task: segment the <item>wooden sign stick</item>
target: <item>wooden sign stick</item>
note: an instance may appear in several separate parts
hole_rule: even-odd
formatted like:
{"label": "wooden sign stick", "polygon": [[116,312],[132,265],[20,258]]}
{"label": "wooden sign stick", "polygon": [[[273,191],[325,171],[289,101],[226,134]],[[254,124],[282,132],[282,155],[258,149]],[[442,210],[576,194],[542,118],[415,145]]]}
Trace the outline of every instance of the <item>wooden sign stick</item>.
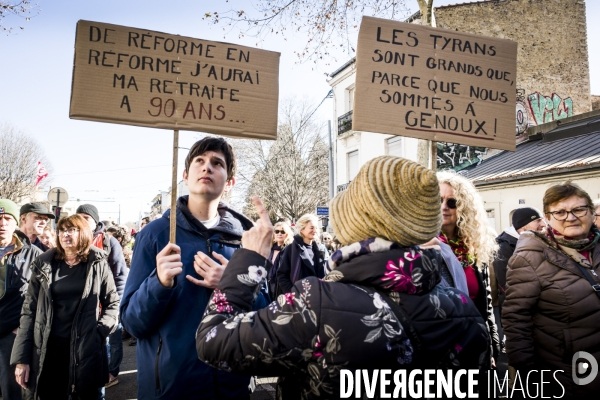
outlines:
{"label": "wooden sign stick", "polygon": [[435,173],[437,170],[437,142],[435,141],[431,141],[430,144],[431,144],[430,151],[431,149],[430,158],[430,167]]}
{"label": "wooden sign stick", "polygon": [[177,184],[178,158],[178,152],[179,130],[174,130],[173,151],[172,179],[171,190],[170,227],[170,243],[176,244],[176,220]]}

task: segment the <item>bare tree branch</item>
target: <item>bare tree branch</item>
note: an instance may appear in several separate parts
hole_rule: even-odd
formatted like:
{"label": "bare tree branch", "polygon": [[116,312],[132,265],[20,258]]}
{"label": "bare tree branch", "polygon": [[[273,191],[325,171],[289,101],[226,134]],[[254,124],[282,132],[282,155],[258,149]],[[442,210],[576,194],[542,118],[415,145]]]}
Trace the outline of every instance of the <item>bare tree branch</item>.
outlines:
{"label": "bare tree branch", "polygon": [[[0,124],[0,198],[13,200],[18,203],[24,198],[28,197],[32,197],[35,192],[35,183],[37,175],[37,164],[40,160],[44,165],[47,171],[51,174],[52,168],[41,147],[34,139],[27,135],[16,130],[13,126],[6,124]],[[49,182],[50,176],[44,182]]]}
{"label": "bare tree branch", "polygon": [[287,39],[291,36],[298,34],[306,37],[307,41],[301,50],[294,50],[299,62],[323,60],[329,63],[332,49],[339,50],[350,55],[356,52],[354,38],[363,15],[392,19],[404,19],[410,14],[404,0],[252,0],[250,9],[230,10],[220,13],[216,11],[206,12],[203,19],[215,24],[224,24],[225,38],[235,30],[240,37],[248,36],[257,38],[257,44],[270,34],[279,35]]}
{"label": "bare tree branch", "polygon": [[258,218],[250,200],[252,196],[260,196],[273,221],[282,218],[296,219],[307,212],[314,212],[316,205],[325,204],[328,200],[328,147],[324,139],[324,124],[309,119],[313,108],[307,101],[285,100],[280,109],[280,125],[275,143],[257,140],[242,140],[233,142],[238,161],[238,170],[244,173],[238,175],[238,184],[246,190],[244,213],[252,218]]}
{"label": "bare tree branch", "polygon": [[[22,0],[18,1],[14,0],[0,0],[0,29],[4,32],[8,34],[12,33],[12,26],[6,26],[5,18],[9,16],[14,16],[19,17],[25,20],[25,21],[29,21],[33,11],[37,9],[39,13],[39,6],[36,4],[28,0]],[[24,27],[20,25],[19,29],[24,29]]]}

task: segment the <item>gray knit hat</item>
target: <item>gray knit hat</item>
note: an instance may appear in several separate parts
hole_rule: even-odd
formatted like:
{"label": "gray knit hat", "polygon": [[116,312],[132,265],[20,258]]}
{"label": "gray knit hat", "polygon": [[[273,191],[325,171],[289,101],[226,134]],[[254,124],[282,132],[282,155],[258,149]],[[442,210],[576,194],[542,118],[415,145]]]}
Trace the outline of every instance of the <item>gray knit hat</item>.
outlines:
{"label": "gray knit hat", "polygon": [[342,244],[349,244],[373,237],[379,237],[398,243],[403,246],[419,245],[428,241],[440,232],[442,220],[438,180],[434,172],[412,161],[403,158],[391,156],[381,156],[368,161],[360,170],[347,189],[336,196],[330,203],[330,214],[333,227],[337,237]]}
{"label": "gray knit hat", "polygon": [[83,204],[78,207],[76,211],[77,214],[82,213],[86,214],[92,217],[95,221],[97,224],[99,221],[99,214],[98,210],[94,205],[90,204]]}

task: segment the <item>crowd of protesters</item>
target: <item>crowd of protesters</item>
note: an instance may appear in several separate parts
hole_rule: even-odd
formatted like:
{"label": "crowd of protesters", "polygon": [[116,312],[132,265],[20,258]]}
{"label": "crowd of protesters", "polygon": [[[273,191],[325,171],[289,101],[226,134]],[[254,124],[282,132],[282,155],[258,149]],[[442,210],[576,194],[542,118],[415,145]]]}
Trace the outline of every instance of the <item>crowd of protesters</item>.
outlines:
{"label": "crowd of protesters", "polygon": [[[137,344],[138,399],[249,399],[251,376],[278,377],[277,394],[281,399],[339,398],[341,369],[476,369],[482,372],[493,370],[501,353],[506,353],[509,365],[522,375],[534,370],[558,370],[544,394],[586,397],[600,389],[600,376],[585,385],[578,384],[571,362],[582,351],[600,360],[600,260],[599,203],[574,182],[556,183],[544,192],[542,212],[530,207],[513,210],[511,225],[498,236],[489,225],[484,204],[473,183],[452,171],[433,172],[407,159],[385,156],[369,160],[346,189],[330,201],[330,229],[322,233],[318,217],[309,213],[292,222],[283,218],[273,225],[259,198],[253,200],[260,217],[255,223],[223,202],[221,197],[234,186],[237,166],[232,148],[223,138],[207,137],[194,144],[186,158],[183,177],[190,194],[179,198],[176,207],[152,222],[146,219],[133,244],[130,229],[100,220],[96,206],[82,204],[74,215],[49,223],[55,216],[41,203],[17,204],[0,198],[0,387],[4,399],[100,399],[106,387],[117,385],[124,335],[132,335]],[[176,218],[176,243],[170,243],[170,218]]]}
{"label": "crowd of protesters", "polygon": [[127,254],[131,255],[131,236],[125,227],[111,226],[105,229],[105,223],[100,221],[98,210],[91,203],[80,206],[74,215],[60,219],[54,227],[49,222],[56,217],[42,203],[27,203],[19,208],[13,201],[0,199],[0,286],[3,290],[0,294],[0,388],[4,399],[48,399],[61,398],[60,392],[71,394],[71,398],[104,398],[104,388],[116,385],[123,353],[118,308],[128,275]]}

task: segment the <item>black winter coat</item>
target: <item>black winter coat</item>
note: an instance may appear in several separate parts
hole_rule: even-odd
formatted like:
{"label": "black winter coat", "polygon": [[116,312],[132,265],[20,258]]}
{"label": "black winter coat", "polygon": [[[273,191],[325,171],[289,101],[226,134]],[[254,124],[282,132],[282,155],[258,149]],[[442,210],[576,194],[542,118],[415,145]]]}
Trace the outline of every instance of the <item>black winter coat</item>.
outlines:
{"label": "black winter coat", "polygon": [[505,232],[504,232],[496,238],[496,241],[499,245],[499,249],[493,264],[496,279],[498,288],[498,305],[501,311],[507,287],[506,284],[506,280],[508,261],[512,256],[515,250],[518,239],[511,235]]}
{"label": "black winter coat", "polygon": [[49,247],[43,244],[39,238],[40,237],[36,237],[36,239],[32,242],[30,243],[34,246],[40,249],[42,253],[47,251],[48,249],[49,251]]}
{"label": "black winter coat", "polygon": [[323,278],[325,274],[324,261],[324,255],[319,249],[318,245],[314,240],[312,244],[313,258],[311,263],[302,238],[300,235],[296,235],[293,242],[285,248],[280,257],[279,267],[276,273],[276,277],[278,286],[278,291],[275,295],[290,292],[294,284],[300,280],[312,276]]}
{"label": "black winter coat", "polygon": [[[422,251],[417,248],[404,248],[382,239],[369,239],[340,249],[331,256],[330,266],[335,267],[323,280],[313,277],[302,279],[295,284],[291,292],[281,295],[267,308],[255,312],[250,309],[271,262],[253,251],[242,249],[234,253],[214,294],[196,334],[196,344],[199,358],[209,365],[230,371],[268,376],[280,376],[281,396],[286,400],[300,398],[340,398],[340,369],[471,368],[485,368],[489,355],[489,336],[483,319],[468,297],[456,289],[442,286],[438,266],[439,258],[433,250]],[[398,302],[420,337],[421,350],[406,333],[410,324],[400,320],[388,303],[378,291],[388,292],[390,301]]]}
{"label": "black winter coat", "polygon": [[0,338],[18,328],[21,311],[31,274],[30,266],[34,259],[43,252],[37,247],[32,245],[26,235],[19,231],[14,231],[19,241],[16,245],[17,250],[6,255],[0,262],[6,263],[5,291],[4,295],[0,298]]}
{"label": "black winter coat", "polygon": [[481,267],[474,265],[473,266],[478,283],[479,290],[477,295],[473,302],[484,319],[485,319],[491,341],[491,356],[497,360],[500,352],[500,344],[498,332],[495,320],[492,302],[492,297],[490,285],[489,267],[485,264]]}
{"label": "black winter coat", "polygon": [[122,298],[129,270],[126,263],[121,245],[116,238],[106,233],[104,223],[99,222],[93,236],[96,236],[101,233],[104,235],[103,246],[103,250],[108,254],[107,261],[113,274],[117,292],[120,298]]}
{"label": "black winter coat", "polygon": [[[272,262],[273,266],[269,272],[267,279],[267,283],[270,297],[276,298],[278,291],[277,272],[279,268],[280,263],[282,254],[285,249],[285,243],[283,249],[275,244],[271,247],[271,252],[269,256],[269,261],[273,260]],[[275,250],[280,250],[274,260],[273,259],[273,255]]]}
{"label": "black winter coat", "polygon": [[[112,274],[106,260],[106,253],[92,246],[85,267],[88,271],[83,294],[73,324],[71,335],[71,364],[69,372],[69,390],[79,391],[96,387],[101,388],[108,380],[108,363],[106,349],[106,338],[117,326],[119,301]],[[19,329],[14,344],[11,359],[11,365],[26,364],[30,366],[29,382],[24,398],[29,399],[37,399],[37,384],[43,367],[52,325],[53,311],[51,289],[54,278],[51,263],[56,254],[56,249],[51,249],[37,258],[31,266],[32,275],[23,306]]]}

